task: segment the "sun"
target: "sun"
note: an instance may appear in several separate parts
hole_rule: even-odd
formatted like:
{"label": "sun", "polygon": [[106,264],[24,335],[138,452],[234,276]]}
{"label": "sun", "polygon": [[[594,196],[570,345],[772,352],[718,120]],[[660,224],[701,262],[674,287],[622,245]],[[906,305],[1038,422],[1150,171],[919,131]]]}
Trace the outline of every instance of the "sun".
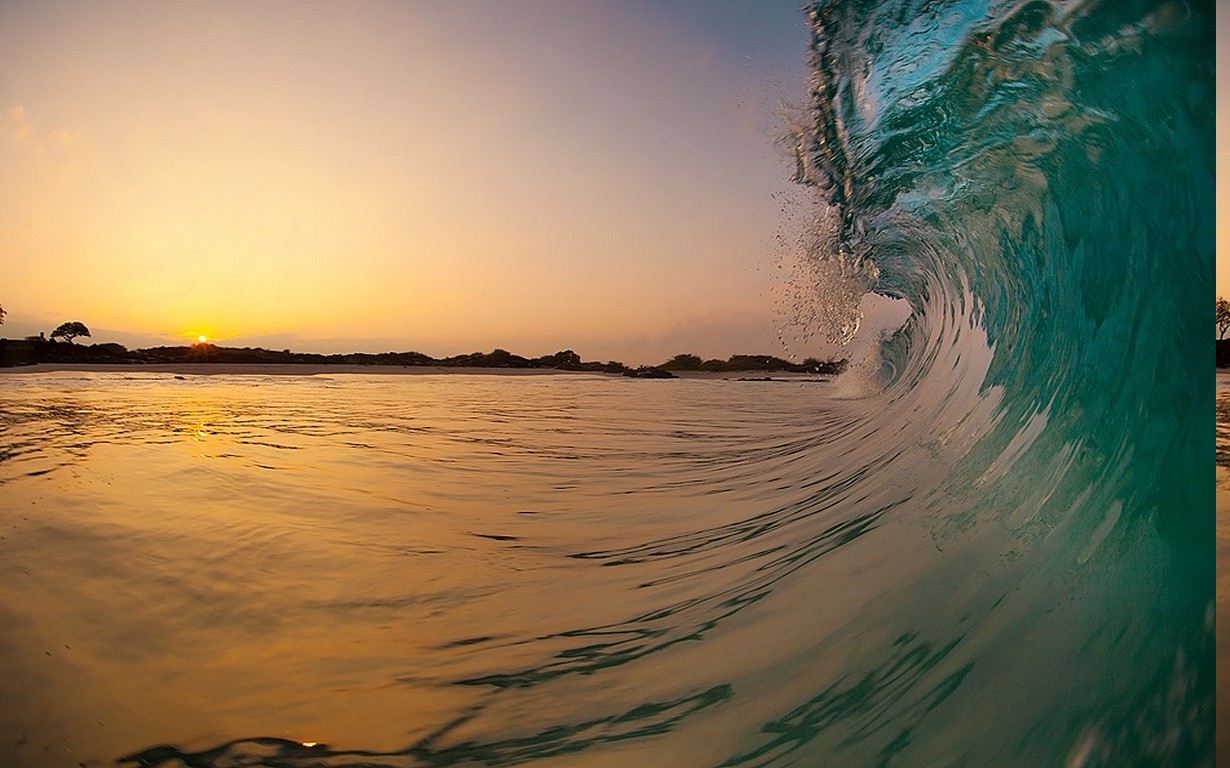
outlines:
{"label": "sun", "polygon": [[203,334],[197,336],[197,343],[203,344],[207,342],[209,338]]}

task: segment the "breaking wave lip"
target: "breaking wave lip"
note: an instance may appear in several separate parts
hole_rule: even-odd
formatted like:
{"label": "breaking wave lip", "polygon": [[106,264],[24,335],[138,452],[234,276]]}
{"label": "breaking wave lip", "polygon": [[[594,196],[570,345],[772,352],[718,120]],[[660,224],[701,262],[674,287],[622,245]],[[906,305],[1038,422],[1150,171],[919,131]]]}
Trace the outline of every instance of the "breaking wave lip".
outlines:
{"label": "breaking wave lip", "polygon": [[[849,668],[745,727],[744,745],[721,765],[773,765],[839,754],[846,764],[1037,765],[1203,765],[1212,763],[1213,505],[1204,425],[1213,405],[1207,313],[1199,306],[1212,291],[1213,3],[882,1],[816,3],[810,8],[812,81],[805,116],[791,131],[797,182],[816,191],[817,229],[805,238],[822,309],[798,320],[846,343],[859,326],[857,301],[869,290],[908,300],[915,311],[907,325],[875,348],[883,389],[844,410],[849,422],[811,441],[779,441],[757,459],[768,501],[740,520],[610,547],[569,551],[569,562],[620,571],[654,565],[638,588],[653,596],[680,588],[683,598],[654,597],[605,624],[521,639],[544,648],[542,662],[451,681],[510,697],[566,677],[608,675],[683,648],[705,663],[713,636],[755,610],[793,611],[807,581],[835,578],[825,564],[866,536],[919,558],[882,564],[897,589],[892,606],[867,606],[866,647],[852,653]],[[740,688],[721,669],[679,697],[648,692],[639,706],[481,739],[455,734],[482,721],[483,706],[400,751],[367,753],[270,738],[241,739],[192,754],[164,744],[122,758],[137,765],[516,765],[673,733],[740,700]],[[846,471],[831,471],[817,459],[820,444],[850,446]],[[468,642],[476,650],[512,640]]]}

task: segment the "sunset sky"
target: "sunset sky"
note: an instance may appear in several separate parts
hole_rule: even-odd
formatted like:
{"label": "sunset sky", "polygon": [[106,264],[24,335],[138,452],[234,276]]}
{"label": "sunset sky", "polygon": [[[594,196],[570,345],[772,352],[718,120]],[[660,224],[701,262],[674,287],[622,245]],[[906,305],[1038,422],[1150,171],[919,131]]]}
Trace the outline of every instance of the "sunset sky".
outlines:
{"label": "sunset sky", "polygon": [[657,362],[680,351],[722,357],[741,352],[777,353],[774,284],[782,215],[775,195],[789,189],[789,168],[773,145],[779,102],[803,97],[807,36],[798,0],[748,3],[740,0],[452,2],[19,2],[0,2],[0,303],[10,312],[2,334],[14,338],[78,319],[94,330],[93,341],[186,343],[203,334],[223,344],[324,351],[417,350],[440,356],[501,347],[532,356],[572,347],[587,359]]}
{"label": "sunset sky", "polygon": [[[416,350],[440,356],[501,347],[532,356],[572,347],[585,358],[655,363],[681,351],[722,357],[741,352],[777,353],[778,234],[791,225],[779,198],[790,191],[789,168],[773,145],[781,102],[803,98],[807,37],[799,1],[673,0],[470,2],[70,2],[7,0],[0,7],[0,303],[9,313],[0,335],[18,338],[78,319],[94,330],[93,339],[135,346],[209,338],[219,343],[314,351]],[[1230,195],[1219,172],[1217,292],[1230,297]],[[1218,85],[1218,168],[1230,154],[1225,140],[1228,80]],[[1219,66],[1230,16],[1218,16]]]}

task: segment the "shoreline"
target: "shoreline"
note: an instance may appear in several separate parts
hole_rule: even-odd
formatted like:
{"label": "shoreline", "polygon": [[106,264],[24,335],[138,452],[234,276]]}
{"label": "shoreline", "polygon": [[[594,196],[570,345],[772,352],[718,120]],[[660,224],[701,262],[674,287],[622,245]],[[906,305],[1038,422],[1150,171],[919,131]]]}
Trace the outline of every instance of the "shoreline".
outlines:
{"label": "shoreline", "polygon": [[[101,373],[162,374],[186,376],[206,376],[229,375],[251,376],[284,375],[310,376],[336,374],[355,375],[470,375],[517,376],[583,375],[617,379],[630,378],[621,374],[596,371],[576,371],[552,368],[526,368],[423,365],[419,366],[289,363],[149,363],[127,364],[93,363],[40,363],[31,365],[0,367],[0,376],[59,373]],[[789,382],[830,382],[835,377],[806,373],[747,370],[743,371],[675,371],[676,379]]]}
{"label": "shoreline", "polygon": [[571,371],[547,368],[501,368],[497,367],[373,365],[290,363],[145,363],[123,364],[97,363],[39,363],[31,365],[0,367],[0,374],[28,374],[70,372],[99,373],[160,373],[182,375],[290,375],[310,376],[328,374],[427,375],[451,374],[474,375],[523,375],[584,374],[604,376],[615,375],[589,371]]}

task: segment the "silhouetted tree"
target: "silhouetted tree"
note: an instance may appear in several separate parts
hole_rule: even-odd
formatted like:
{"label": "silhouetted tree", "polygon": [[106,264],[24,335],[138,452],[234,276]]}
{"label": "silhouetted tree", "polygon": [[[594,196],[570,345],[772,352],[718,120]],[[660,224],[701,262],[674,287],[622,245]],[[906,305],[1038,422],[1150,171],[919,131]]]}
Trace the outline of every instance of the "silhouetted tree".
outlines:
{"label": "silhouetted tree", "polygon": [[680,370],[693,371],[700,370],[703,363],[702,359],[696,355],[683,353],[675,356],[659,367],[668,370]]}
{"label": "silhouetted tree", "polygon": [[532,362],[537,365],[564,370],[579,370],[582,365],[582,361],[579,355],[569,348],[558,352],[554,354],[534,359]]}
{"label": "silhouetted tree", "polygon": [[1219,340],[1223,339],[1227,330],[1230,330],[1230,301],[1222,297],[1218,297],[1216,301],[1216,323],[1219,334]]}
{"label": "silhouetted tree", "polygon": [[63,323],[50,333],[50,339],[63,338],[68,342],[72,344],[72,340],[77,337],[90,337],[91,334],[89,330],[83,323],[74,321]]}

